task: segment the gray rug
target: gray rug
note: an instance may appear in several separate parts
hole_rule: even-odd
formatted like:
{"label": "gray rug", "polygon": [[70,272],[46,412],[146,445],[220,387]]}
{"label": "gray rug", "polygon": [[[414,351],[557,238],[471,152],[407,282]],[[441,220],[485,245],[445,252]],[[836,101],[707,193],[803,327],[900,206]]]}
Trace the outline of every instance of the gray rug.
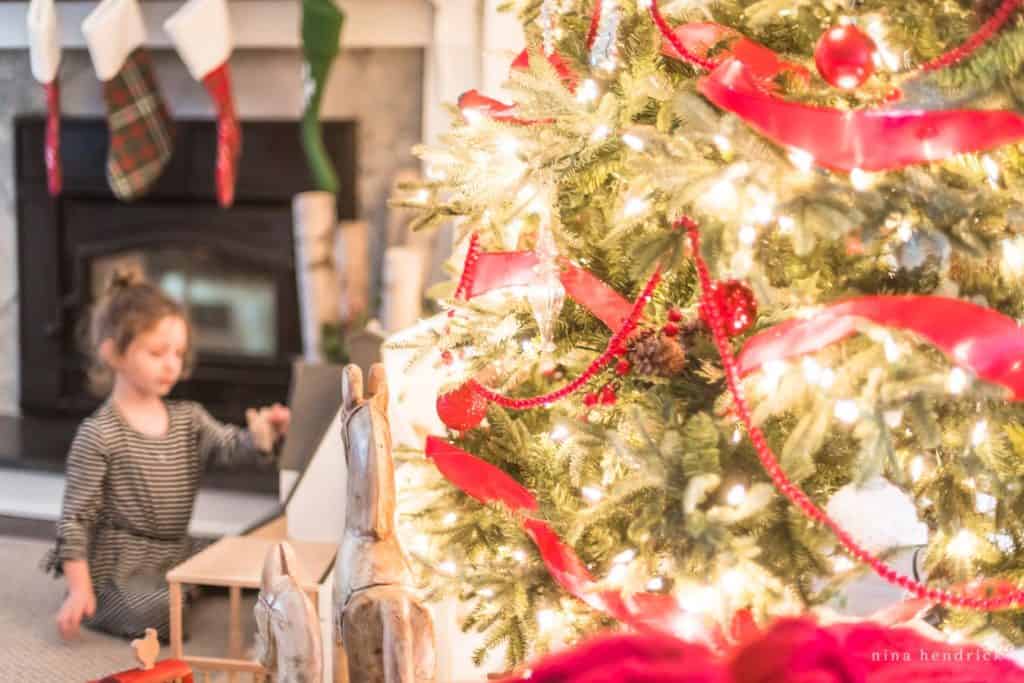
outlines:
{"label": "gray rug", "polygon": [[[135,666],[133,653],[127,641],[83,629],[80,639],[69,643],[62,642],[53,620],[63,599],[64,586],[62,582],[44,574],[36,567],[50,544],[45,541],[0,536],[0,675],[0,681],[21,681],[45,683],[80,683]],[[228,599],[226,594],[205,595],[196,605],[189,618],[191,638],[185,645],[186,654],[209,656],[225,656],[227,651]],[[244,595],[244,633],[251,634],[255,631],[252,616],[255,593]],[[169,648],[164,647],[159,655],[162,659],[170,656]]]}

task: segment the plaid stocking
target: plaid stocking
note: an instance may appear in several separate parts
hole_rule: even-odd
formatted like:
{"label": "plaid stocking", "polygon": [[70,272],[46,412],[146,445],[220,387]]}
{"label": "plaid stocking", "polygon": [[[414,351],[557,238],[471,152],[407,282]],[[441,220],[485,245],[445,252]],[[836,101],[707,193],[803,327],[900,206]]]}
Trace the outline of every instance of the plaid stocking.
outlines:
{"label": "plaid stocking", "polygon": [[107,164],[108,181],[115,195],[122,200],[131,200],[144,195],[161,174],[171,157],[173,150],[174,129],[153,74],[148,54],[142,46],[146,37],[137,0],[103,0],[82,25],[97,76],[103,83],[104,98],[107,106],[110,137]]}
{"label": "plaid stocking", "polygon": [[142,196],[159,177],[172,155],[174,130],[151,70],[148,54],[140,48],[131,53],[118,75],[104,84],[104,95],[108,109],[108,123],[110,130],[110,146],[107,163],[107,178],[114,193],[119,199],[128,200]]}

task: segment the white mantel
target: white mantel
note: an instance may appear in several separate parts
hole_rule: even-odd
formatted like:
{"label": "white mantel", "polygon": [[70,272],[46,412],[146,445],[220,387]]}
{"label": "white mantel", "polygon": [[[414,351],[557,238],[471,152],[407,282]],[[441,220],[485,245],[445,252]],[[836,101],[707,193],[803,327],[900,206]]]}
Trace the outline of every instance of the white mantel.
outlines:
{"label": "white mantel", "polygon": [[[355,48],[378,47],[426,47],[432,40],[432,6],[423,0],[356,0],[339,3],[346,13],[341,40],[346,47]],[[237,48],[287,49],[300,47],[300,3],[294,0],[230,0],[233,39]],[[57,9],[61,32],[61,44],[66,48],[85,49],[86,45],[80,24],[96,6],[96,2],[58,2]],[[28,2],[0,3],[0,49],[27,48],[26,15]],[[148,34],[147,45],[156,48],[172,48],[171,40],[163,29],[163,22],[183,4],[158,0],[141,4]]]}

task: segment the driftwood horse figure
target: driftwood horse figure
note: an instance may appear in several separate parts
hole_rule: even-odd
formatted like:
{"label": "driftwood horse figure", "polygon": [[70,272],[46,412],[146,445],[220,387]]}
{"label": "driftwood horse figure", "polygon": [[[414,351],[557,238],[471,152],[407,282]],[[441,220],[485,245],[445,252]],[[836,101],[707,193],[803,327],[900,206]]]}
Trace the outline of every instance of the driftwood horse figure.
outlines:
{"label": "driftwood horse figure", "polygon": [[361,370],[355,365],[346,366],[343,378],[342,432],[347,464],[347,492],[345,528],[335,568],[334,616],[337,650],[334,680],[352,683],[408,683],[433,681],[435,673],[434,633],[431,615],[410,590],[411,574],[395,531],[396,498],[390,431],[387,414],[388,395],[383,365],[377,364],[370,369],[368,381],[369,398],[364,400]]}
{"label": "driftwood horse figure", "polygon": [[322,657],[322,643],[318,618],[312,602],[302,589],[298,581],[301,571],[295,552],[287,542],[279,542],[272,546],[265,557],[258,600],[254,609],[257,627],[256,640],[256,656],[260,664],[271,673],[275,683],[321,683],[323,674]]}

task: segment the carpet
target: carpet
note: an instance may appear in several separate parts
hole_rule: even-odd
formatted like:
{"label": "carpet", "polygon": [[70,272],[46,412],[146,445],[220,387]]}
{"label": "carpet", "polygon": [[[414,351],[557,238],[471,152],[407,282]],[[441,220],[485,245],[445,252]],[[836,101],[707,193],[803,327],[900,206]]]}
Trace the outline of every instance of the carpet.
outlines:
{"label": "carpet", "polygon": [[[45,683],[79,683],[136,666],[133,653],[128,641],[83,629],[79,640],[65,644],[57,634],[54,618],[63,599],[64,583],[39,571],[38,563],[51,543],[45,541],[0,536],[0,673],[0,681],[19,681]],[[208,656],[225,656],[227,649],[228,617],[228,595],[215,593],[202,596],[189,616],[190,640],[184,645],[187,654]],[[243,598],[243,633],[253,634],[255,630],[252,612],[256,593],[247,591]],[[161,649],[160,658],[170,657],[169,647]]]}

